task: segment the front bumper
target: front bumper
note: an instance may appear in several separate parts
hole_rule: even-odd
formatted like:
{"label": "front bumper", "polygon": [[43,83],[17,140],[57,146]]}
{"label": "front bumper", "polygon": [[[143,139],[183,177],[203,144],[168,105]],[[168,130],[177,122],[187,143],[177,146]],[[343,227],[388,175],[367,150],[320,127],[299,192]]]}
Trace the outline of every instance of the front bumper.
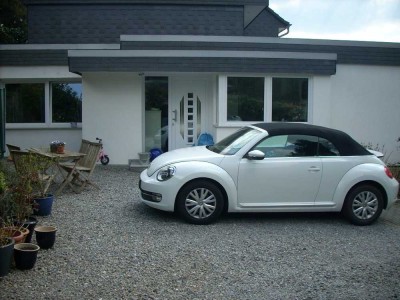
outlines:
{"label": "front bumper", "polygon": [[147,174],[147,170],[144,170],[140,175],[139,190],[140,188],[140,200],[147,205],[151,207],[166,211],[174,211],[175,202],[176,196],[179,190],[180,185],[176,181],[174,177],[166,181],[161,182],[156,179],[155,174],[150,177]]}

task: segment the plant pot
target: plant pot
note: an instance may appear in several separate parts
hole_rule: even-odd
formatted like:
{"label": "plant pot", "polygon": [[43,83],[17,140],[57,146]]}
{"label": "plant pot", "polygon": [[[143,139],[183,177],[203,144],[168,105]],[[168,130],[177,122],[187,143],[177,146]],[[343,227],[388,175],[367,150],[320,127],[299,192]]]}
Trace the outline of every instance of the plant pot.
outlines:
{"label": "plant pot", "polygon": [[139,152],[138,154],[140,163],[144,165],[149,163],[150,155],[150,153],[148,152]]}
{"label": "plant pot", "polygon": [[19,229],[22,233],[23,235],[23,239],[22,237],[21,243],[26,243],[26,239],[30,232],[28,228],[23,227],[19,227]]}
{"label": "plant pot", "polygon": [[56,236],[57,228],[53,226],[39,226],[35,228],[36,240],[38,245],[43,249],[48,249],[53,247],[55,242]]}
{"label": "plant pot", "polygon": [[34,198],[34,201],[37,205],[36,209],[34,213],[36,215],[43,216],[47,216],[51,214],[52,207],[54,199],[54,196],[50,194],[43,198]]}
{"label": "plant pot", "polygon": [[4,236],[12,238],[14,240],[15,244],[21,243],[24,236],[22,232],[16,228],[14,227],[3,227],[5,228],[1,228],[0,231],[1,231],[0,236]]}
{"label": "plant pot", "polygon": [[22,221],[14,221],[14,225],[17,226],[23,227],[29,229],[29,233],[26,237],[25,241],[26,243],[30,243],[34,230],[35,226],[37,225],[38,221],[36,218],[31,216],[26,218]]}
{"label": "plant pot", "polygon": [[14,245],[14,255],[15,265],[17,269],[24,270],[32,269],[34,266],[36,262],[37,256],[38,250],[39,252],[40,247],[34,244],[28,243],[22,243]]}
{"label": "plant pot", "polygon": [[12,260],[13,254],[14,244],[14,240],[11,238],[5,238],[1,239],[0,237],[0,277],[2,277],[6,276],[9,272]]}

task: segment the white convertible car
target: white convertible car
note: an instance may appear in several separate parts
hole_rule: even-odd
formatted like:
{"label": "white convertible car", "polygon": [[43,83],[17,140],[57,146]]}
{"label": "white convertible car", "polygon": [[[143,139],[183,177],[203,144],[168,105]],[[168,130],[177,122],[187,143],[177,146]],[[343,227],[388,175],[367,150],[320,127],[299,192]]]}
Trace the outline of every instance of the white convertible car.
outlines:
{"label": "white convertible car", "polygon": [[242,128],[213,146],[203,146],[180,149],[168,152],[156,158],[147,169],[141,173],[139,186],[141,193],[141,200],[149,206],[166,211],[177,211],[186,221],[196,224],[207,224],[216,220],[222,212],[337,212],[342,211],[352,223],[359,225],[368,225],[377,220],[383,209],[389,209],[396,199],[400,184],[394,179],[390,171],[381,160],[352,139],[349,135],[337,130],[306,124],[282,123],[261,123]]}

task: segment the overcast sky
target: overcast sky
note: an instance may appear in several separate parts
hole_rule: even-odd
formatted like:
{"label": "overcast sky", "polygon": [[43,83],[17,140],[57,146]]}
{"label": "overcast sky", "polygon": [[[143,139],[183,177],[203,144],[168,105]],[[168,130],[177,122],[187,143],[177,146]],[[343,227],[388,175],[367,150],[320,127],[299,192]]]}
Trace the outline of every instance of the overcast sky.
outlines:
{"label": "overcast sky", "polygon": [[300,38],[346,40],[377,41],[392,42],[400,42],[400,0],[270,0],[269,5],[276,13],[291,24],[290,33],[285,37],[290,38]]}

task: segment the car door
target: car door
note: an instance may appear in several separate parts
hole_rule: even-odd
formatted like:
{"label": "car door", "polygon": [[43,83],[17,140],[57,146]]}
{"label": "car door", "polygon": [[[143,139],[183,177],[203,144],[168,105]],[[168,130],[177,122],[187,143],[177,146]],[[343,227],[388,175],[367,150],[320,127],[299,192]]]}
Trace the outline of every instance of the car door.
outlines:
{"label": "car door", "polygon": [[239,164],[238,177],[238,201],[240,206],[245,207],[279,207],[302,206],[313,206],[319,187],[321,181],[322,167],[321,159],[317,157],[318,139],[317,137],[303,135],[282,135],[276,136],[268,137],[256,145],[252,150],[260,150],[265,154],[265,158],[261,160],[252,160],[246,157],[242,158]]}

